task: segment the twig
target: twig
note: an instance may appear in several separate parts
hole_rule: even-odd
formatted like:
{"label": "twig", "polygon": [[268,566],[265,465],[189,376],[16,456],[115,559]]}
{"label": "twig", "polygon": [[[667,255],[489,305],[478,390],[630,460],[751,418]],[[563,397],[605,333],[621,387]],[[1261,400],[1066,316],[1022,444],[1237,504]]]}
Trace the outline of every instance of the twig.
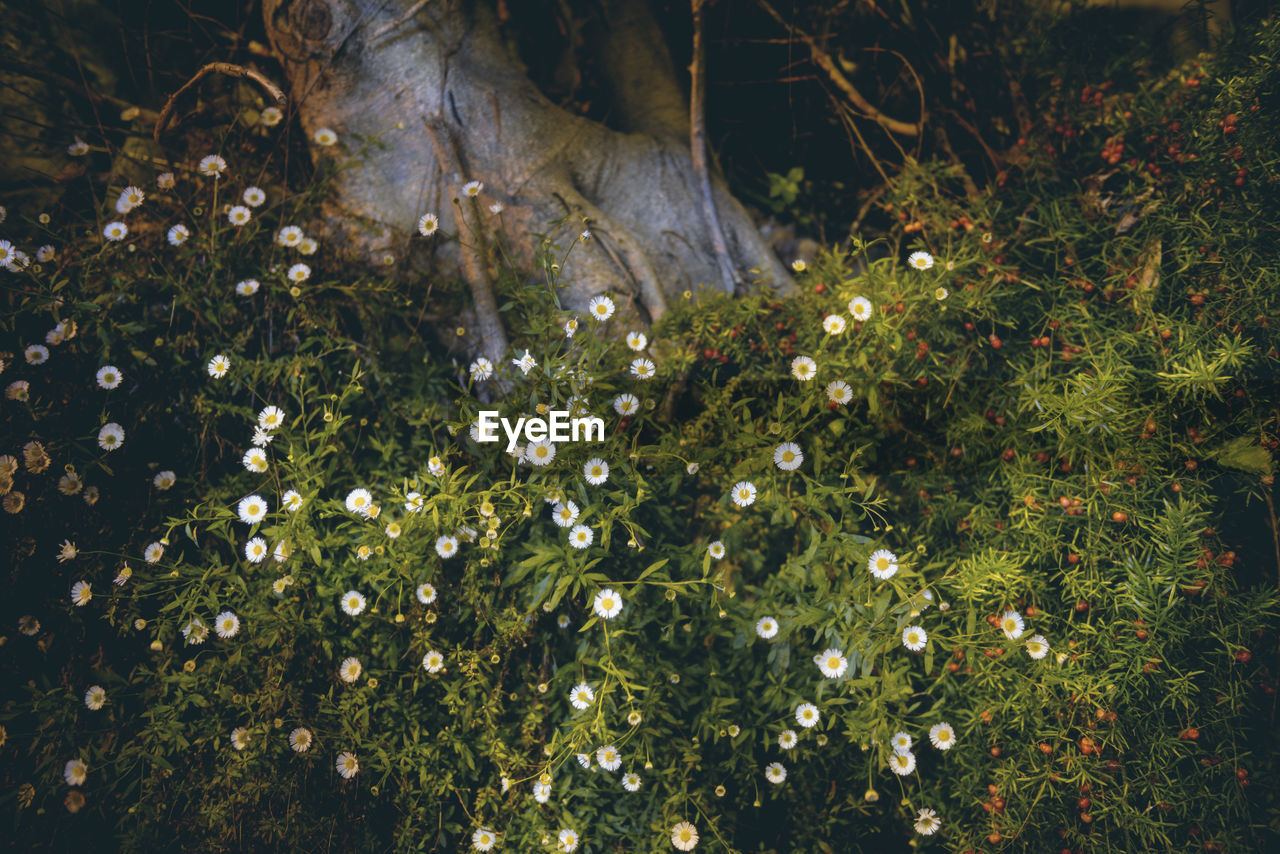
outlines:
{"label": "twig", "polygon": [[826,73],[829,78],[864,115],[880,124],[892,132],[907,136],[919,136],[925,119],[923,111],[917,123],[909,123],[893,119],[885,115],[870,103],[843,74],[828,54],[821,48],[813,37],[798,27],[788,22],[765,0],[758,0],[762,8],[779,23],[805,42],[809,49],[813,61]]}
{"label": "twig", "polygon": [[418,0],[409,9],[396,19],[381,27],[370,36],[370,40],[376,39],[399,26],[408,20],[424,7],[425,7],[430,0]]}
{"label": "twig", "polygon": [[698,179],[702,209],[712,241],[725,292],[733,295],[737,285],[738,277],[733,263],[729,256],[725,239],[712,193],[707,157],[707,149],[705,129],[705,46],[703,36],[703,8],[705,0],[692,0],[693,34],[693,52],[691,65],[690,138],[693,169]]}
{"label": "twig", "polygon": [[219,73],[234,77],[251,79],[265,89],[278,106],[283,106],[287,100],[283,91],[257,70],[230,63],[214,62],[205,65],[185,84],[170,97],[161,111],[154,130],[154,139],[158,142],[167,125],[180,97],[206,75],[212,73]]}
{"label": "twig", "polygon": [[[496,365],[501,364],[508,348],[504,325],[499,314],[494,288],[483,260],[476,249],[459,239],[464,274],[470,288],[480,334],[482,352]],[[452,137],[439,119],[424,118],[424,125],[435,150],[443,184],[450,174],[463,175],[461,159]],[[457,209],[458,219],[465,221],[461,204]],[[474,239],[478,239],[478,230],[468,225]]]}

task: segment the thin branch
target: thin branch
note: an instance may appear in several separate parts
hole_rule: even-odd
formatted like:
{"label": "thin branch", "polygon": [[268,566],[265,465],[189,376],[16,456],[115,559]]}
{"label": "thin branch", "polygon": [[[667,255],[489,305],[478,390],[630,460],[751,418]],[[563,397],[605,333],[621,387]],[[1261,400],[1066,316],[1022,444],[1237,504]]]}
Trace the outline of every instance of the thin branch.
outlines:
{"label": "thin branch", "polygon": [[409,9],[396,19],[381,27],[377,30],[369,37],[370,41],[376,39],[401,25],[411,18],[431,1],[429,0],[417,0]]}
{"label": "thin branch", "polygon": [[821,49],[815,38],[787,21],[765,0],[758,0],[762,8],[779,23],[805,42],[809,49],[814,63],[824,71],[835,86],[841,90],[857,109],[866,116],[892,132],[907,136],[919,136],[926,117],[923,111],[917,123],[909,123],[893,119],[885,115],[870,103],[843,74],[829,55]]}
{"label": "thin branch", "polygon": [[[465,241],[459,240],[463,271],[470,289],[479,329],[482,352],[496,365],[501,364],[508,347],[505,329],[499,313],[493,283],[478,250]],[[463,175],[463,167],[456,144],[444,123],[438,119],[424,118],[424,125],[435,151],[443,183],[450,174]],[[461,225],[467,225],[472,233],[473,240],[479,239],[479,229],[466,222],[461,205],[457,205],[457,213]],[[473,216],[479,217],[473,204]]]}
{"label": "thin branch", "polygon": [[162,134],[165,130],[181,96],[205,76],[211,73],[218,73],[242,79],[247,78],[259,84],[279,106],[283,106],[287,100],[283,91],[257,70],[226,62],[213,62],[204,66],[185,84],[170,97],[161,111],[154,130],[154,138],[158,143]]}
{"label": "thin branch", "polygon": [[698,180],[703,213],[712,241],[724,288],[727,293],[734,294],[738,281],[737,273],[728,252],[727,246],[714,200],[707,161],[707,148],[705,128],[705,45],[703,37],[703,8],[705,0],[692,0],[693,30],[693,53],[691,65],[690,138],[693,169]]}

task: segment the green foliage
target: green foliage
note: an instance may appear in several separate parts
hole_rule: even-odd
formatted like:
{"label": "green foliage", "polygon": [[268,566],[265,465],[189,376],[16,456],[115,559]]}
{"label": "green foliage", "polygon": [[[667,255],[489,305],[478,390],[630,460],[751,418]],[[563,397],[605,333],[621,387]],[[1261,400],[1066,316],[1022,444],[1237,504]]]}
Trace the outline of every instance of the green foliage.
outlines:
{"label": "green foliage", "polygon": [[[1264,262],[1276,206],[1274,67],[1252,59],[1280,45],[1274,25],[1218,63],[1096,99],[1053,96],[1048,116],[990,193],[965,196],[954,164],[910,163],[881,202],[901,228],[833,248],[800,277],[800,296],[690,294],[630,350],[623,311],[604,324],[583,316],[571,337],[554,299],[557,271],[574,263],[575,227],[545,237],[534,287],[505,265],[500,290],[517,357],[527,349],[538,364],[525,374],[507,362],[483,382],[433,337],[416,277],[370,275],[324,245],[305,284],[286,280],[297,255],[274,240],[283,225],[309,223],[325,187],[293,195],[273,177],[249,226],[230,227],[221,206],[249,183],[239,152],[270,132],[254,124],[227,130],[228,175],[215,181],[189,171],[129,217],[132,242],[104,243],[100,225],[9,221],[24,246],[60,242],[56,259],[7,276],[5,379],[29,380],[27,400],[5,399],[5,453],[39,440],[55,464],[19,464],[7,489],[25,502],[2,519],[16,552],[6,626],[29,614],[41,628],[6,638],[5,799],[22,836],[65,847],[106,827],[126,848],[465,850],[475,829],[493,828],[507,851],[551,851],[562,828],[577,831],[584,851],[666,851],[674,823],[691,821],[711,851],[968,850],[1261,850],[1275,841],[1272,659],[1279,613],[1270,503],[1277,434],[1277,271]],[[516,416],[578,407],[606,419],[604,441],[561,445],[549,465],[533,465],[469,434],[481,410]],[[261,472],[240,462],[265,406],[284,410]],[[592,543],[577,549],[552,513],[572,500]],[[48,364],[20,361],[51,322],[65,323]],[[1120,134],[1147,145],[1133,162],[1099,163]],[[891,773],[897,732],[913,737],[914,772]],[[192,641],[227,610],[239,618],[235,635]],[[107,421],[124,425],[124,446],[101,451],[95,435]],[[118,365],[127,381],[109,393],[92,382],[100,365]],[[944,821],[937,835],[914,836],[911,821],[927,807]],[[266,499],[266,518],[242,523],[236,507],[249,494]],[[592,603],[604,588],[623,599],[621,614],[603,620]],[[897,553],[898,571],[882,579],[868,565],[881,548]],[[837,648],[848,668],[826,679],[814,657]],[[79,756],[89,767],[83,786],[67,787],[63,766]],[[81,579],[93,582],[93,600],[76,608],[66,594]],[[346,497],[367,488],[378,512],[352,512]],[[793,472],[774,463],[784,442],[804,453]],[[930,727],[952,726],[955,747],[931,747]],[[929,638],[918,652],[904,648],[904,631],[919,625]],[[448,318],[454,289],[438,289],[431,309]],[[178,472],[174,490],[147,487],[163,468]],[[69,464],[83,483],[68,495],[56,483]],[[1245,183],[1235,181],[1237,141],[1249,150]],[[194,232],[180,247],[164,241],[175,221]],[[794,378],[797,356],[814,360],[817,379]],[[479,243],[501,255],[501,219]],[[100,711],[81,699],[95,683],[108,695]],[[232,362],[220,379],[204,367],[219,352]],[[637,379],[634,359],[652,358],[657,377]],[[237,297],[232,283],[255,275],[258,293]],[[598,750],[613,746],[622,765],[603,771]],[[932,253],[927,270],[903,262],[909,250]],[[314,738],[305,753],[289,749],[297,727]],[[334,766],[347,752],[360,770],[345,780]],[[805,702],[821,714],[811,729],[796,718]],[[579,710],[570,696],[584,682],[594,697]],[[586,471],[596,457],[610,466],[603,483]],[[751,504],[734,502],[740,481],[755,486]],[[775,761],[789,772],[780,784],[764,776]],[[64,536],[80,554],[54,561]],[[245,557],[256,536],[272,556]]]}

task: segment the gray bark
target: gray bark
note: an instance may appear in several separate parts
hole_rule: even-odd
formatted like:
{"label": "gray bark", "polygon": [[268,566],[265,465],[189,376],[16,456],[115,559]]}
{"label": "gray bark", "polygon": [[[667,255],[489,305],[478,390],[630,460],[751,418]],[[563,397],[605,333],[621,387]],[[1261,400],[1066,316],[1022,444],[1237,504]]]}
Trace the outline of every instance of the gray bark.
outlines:
{"label": "gray bark", "polygon": [[[556,107],[536,88],[502,39],[493,13],[482,3],[454,0],[264,0],[267,33],[284,61],[292,98],[309,138],[318,127],[331,127],[353,148],[356,135],[377,141],[338,176],[333,220],[347,222],[349,243],[371,254],[380,249],[431,245],[437,268],[461,273],[471,285],[485,355],[500,359],[507,345],[497,316],[485,317],[493,305],[485,257],[461,244],[482,245],[499,223],[487,208],[496,200],[506,206],[502,217],[528,262],[535,248],[533,238],[569,213],[564,245],[581,231],[584,216],[595,239],[575,248],[562,276],[561,304],[581,310],[594,294],[611,293],[622,312],[640,321],[655,319],[681,291],[723,287],[690,156],[688,110],[658,30],[642,0],[604,0],[610,35],[599,47],[613,91],[617,130]],[[785,292],[795,286],[746,213],[717,176],[712,189],[730,255],[746,281],[769,279]],[[458,242],[416,236],[416,220],[427,211],[440,216],[442,234],[459,234]],[[465,181],[484,181],[484,192],[474,204],[455,204]],[[316,158],[334,156],[334,149],[315,148]]]}

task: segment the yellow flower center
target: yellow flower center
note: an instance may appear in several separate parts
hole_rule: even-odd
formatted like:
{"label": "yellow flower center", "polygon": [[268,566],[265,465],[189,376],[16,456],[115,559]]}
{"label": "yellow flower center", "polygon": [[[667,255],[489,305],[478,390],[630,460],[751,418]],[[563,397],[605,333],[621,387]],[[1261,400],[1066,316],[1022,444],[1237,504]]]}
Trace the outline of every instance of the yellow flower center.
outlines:
{"label": "yellow flower center", "polygon": [[610,598],[605,598],[602,602],[602,607],[606,610],[611,610],[613,607],[613,600]]}
{"label": "yellow flower center", "polygon": [[908,641],[913,644],[918,642],[918,635],[915,633],[910,633],[908,636]]}
{"label": "yellow flower center", "polygon": [[828,667],[831,669],[837,669],[840,663],[839,659],[835,657],[828,658]]}
{"label": "yellow flower center", "polygon": [[887,570],[889,565],[889,561],[883,557],[877,558],[876,565],[878,570],[883,571]]}

